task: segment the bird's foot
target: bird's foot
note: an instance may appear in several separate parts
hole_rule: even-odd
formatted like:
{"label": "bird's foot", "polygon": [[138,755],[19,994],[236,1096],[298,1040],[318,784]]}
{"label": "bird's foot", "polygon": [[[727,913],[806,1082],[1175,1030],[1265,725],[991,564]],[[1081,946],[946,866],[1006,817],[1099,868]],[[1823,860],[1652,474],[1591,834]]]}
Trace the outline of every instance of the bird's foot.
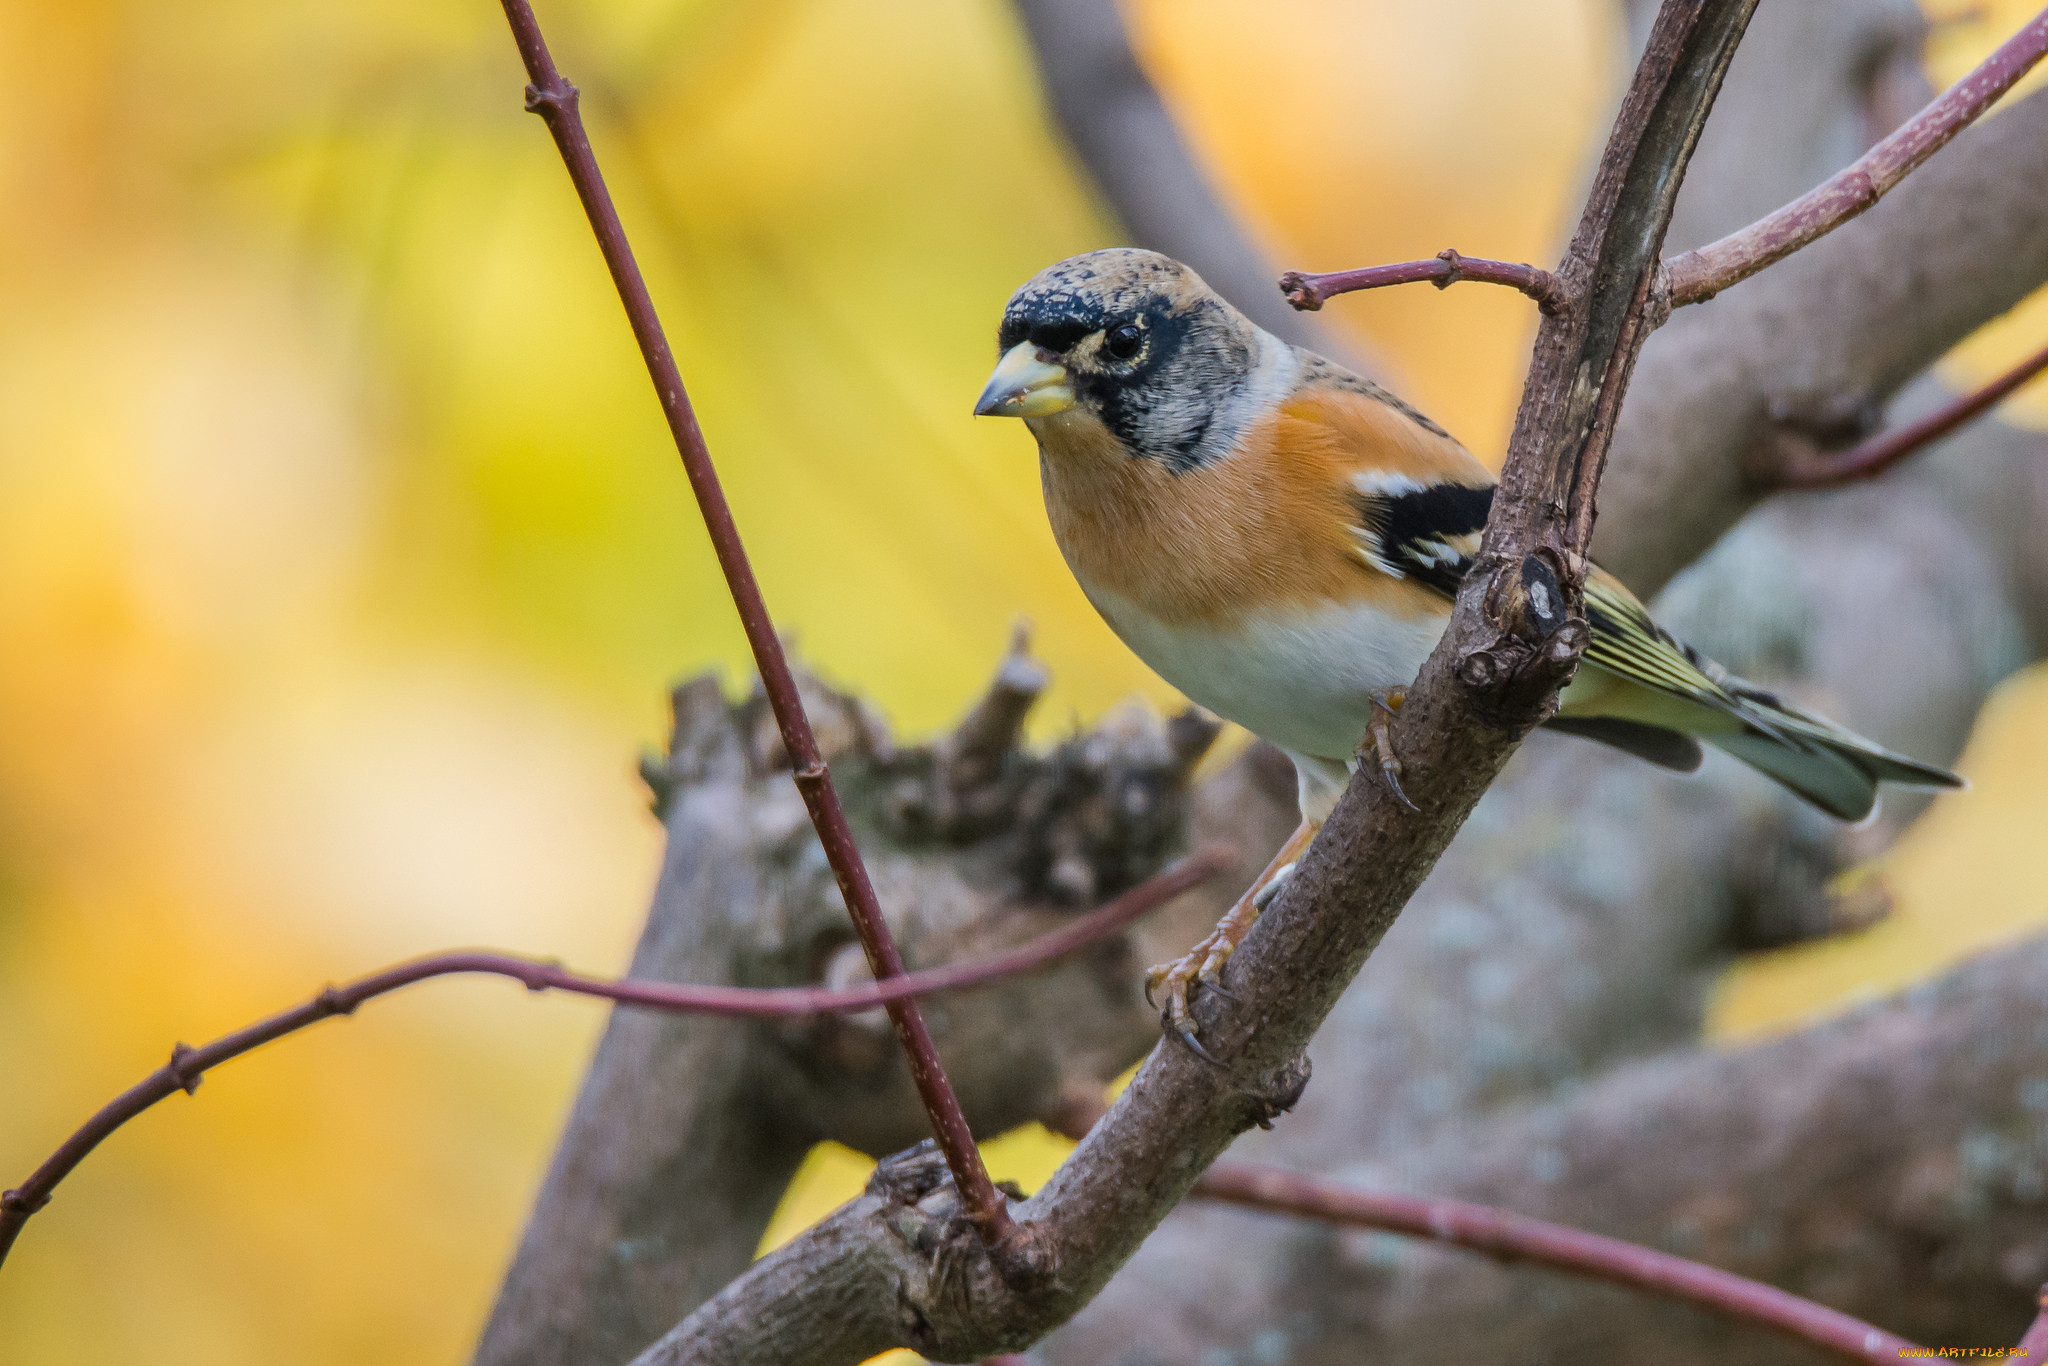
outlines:
{"label": "bird's foot", "polygon": [[1200,1041],[1197,1028],[1189,1008],[1190,996],[1199,986],[1229,996],[1220,983],[1222,968],[1255,923],[1264,904],[1265,885],[1239,899],[1211,932],[1179,959],[1154,966],[1148,973],[1145,989],[1147,1001],[1160,1007],[1163,1027],[1178,1036],[1197,1055],[1214,1064],[1219,1062]]}
{"label": "bird's foot", "polygon": [[1366,744],[1361,746],[1361,759],[1369,746],[1376,758],[1382,779],[1394,797],[1410,810],[1419,812],[1419,808],[1406,794],[1400,783],[1403,768],[1391,742],[1390,722],[1405,703],[1406,689],[1401,687],[1376,690],[1372,696],[1372,715]]}
{"label": "bird's foot", "polygon": [[1308,846],[1319,826],[1306,822],[1298,828],[1251,887],[1232,906],[1209,934],[1179,959],[1153,967],[1148,974],[1145,990],[1147,1000],[1161,1008],[1163,1027],[1181,1039],[1197,1055],[1213,1063],[1219,1062],[1201,1042],[1188,1004],[1192,993],[1199,987],[1230,997],[1219,981],[1224,966],[1293,871],[1298,857]]}

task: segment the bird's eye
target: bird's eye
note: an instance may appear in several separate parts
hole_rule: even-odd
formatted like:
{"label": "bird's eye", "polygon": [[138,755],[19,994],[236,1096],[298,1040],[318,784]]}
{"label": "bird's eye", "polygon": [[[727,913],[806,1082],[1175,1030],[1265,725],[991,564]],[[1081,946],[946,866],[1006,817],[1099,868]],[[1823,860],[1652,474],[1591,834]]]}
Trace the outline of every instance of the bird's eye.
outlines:
{"label": "bird's eye", "polygon": [[1107,332],[1104,345],[1110,355],[1119,360],[1128,360],[1136,356],[1142,346],[1142,332],[1135,324],[1125,323],[1112,328]]}

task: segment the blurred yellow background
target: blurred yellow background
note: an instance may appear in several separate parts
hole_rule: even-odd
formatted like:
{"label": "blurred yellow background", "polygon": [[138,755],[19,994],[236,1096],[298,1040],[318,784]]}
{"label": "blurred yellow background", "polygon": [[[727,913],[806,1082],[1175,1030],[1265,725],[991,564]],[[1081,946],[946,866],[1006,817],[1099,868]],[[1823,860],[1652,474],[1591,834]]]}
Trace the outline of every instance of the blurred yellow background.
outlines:
{"label": "blurred yellow background", "polygon": [[[165,1056],[395,957],[478,942],[612,970],[636,934],[660,845],[631,756],[660,733],[666,683],[711,665],[745,679],[741,639],[614,297],[544,129],[518,109],[522,79],[498,9],[479,0],[299,6],[228,0],[149,6],[19,0],[0,8],[0,118],[0,621],[0,1185],[20,1179],[70,1127]],[[1133,692],[1168,697],[1092,617],[1047,535],[1024,434],[967,417],[1008,291],[1045,262],[1117,236],[1049,129],[1014,18],[998,0],[566,0],[541,7],[639,249],[775,612],[812,660],[919,734],[960,709],[1026,612],[1057,680],[1041,724],[1059,730]],[[0,1356],[15,1363],[460,1362],[467,1354],[602,1016],[592,1005],[459,981],[407,993],[239,1062],[115,1136],[29,1227],[0,1281]],[[1201,155],[1281,264],[1323,269],[1464,248],[1522,260],[1549,256],[1620,66],[1608,0],[1300,1],[1252,8],[1209,0],[1135,0],[1133,36]],[[1999,697],[1964,762],[1975,783],[1887,858],[1902,910],[1871,935],[1743,968],[1724,990],[1716,1027],[1731,1036],[1778,1026],[2048,920],[2048,879],[2024,835],[2048,825],[2048,680],[2036,674]],[[1532,317],[1509,293],[1395,290],[1326,312],[1388,360],[1400,387],[1484,452],[1505,439]],[[1934,66],[1951,78],[2032,9],[2014,0],[1943,32]],[[1957,378],[1986,375],[2048,331],[2041,301],[1949,363]],[[851,1189],[863,1160],[822,1152],[778,1223],[784,1233]],[[1033,1183],[1058,1148],[1030,1134],[1003,1140],[997,1166]],[[2048,424],[2040,385],[2006,412]]]}

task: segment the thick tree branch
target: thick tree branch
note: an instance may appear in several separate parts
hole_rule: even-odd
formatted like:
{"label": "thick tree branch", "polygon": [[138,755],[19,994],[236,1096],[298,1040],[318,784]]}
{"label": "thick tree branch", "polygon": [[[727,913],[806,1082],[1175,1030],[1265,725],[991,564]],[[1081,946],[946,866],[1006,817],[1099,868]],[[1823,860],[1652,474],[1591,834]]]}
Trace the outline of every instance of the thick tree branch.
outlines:
{"label": "thick tree branch", "polygon": [[[1751,1045],[1645,1060],[1539,1104],[1504,1112],[1452,1144],[1418,1148],[1345,1170],[1345,1180],[1516,1209],[1684,1255],[1800,1293],[1936,1346],[2013,1344],[2036,1312],[2035,1290],[2048,1270],[2048,1241],[2040,1216],[2048,1151],[2048,1033],[2039,1028],[2048,999],[2048,940],[2038,939],[1984,955],[1902,994],[1792,1035]],[[1412,1243],[1371,1265],[1363,1238],[1302,1228],[1290,1261],[1300,1274],[1280,1287],[1269,1312],[1279,1319],[1322,1305],[1322,1333],[1291,1357],[1306,1366],[1351,1362],[1363,1334],[1386,1366],[1504,1359],[1539,1345],[1552,1360],[1599,1362],[1654,1358],[1677,1366],[1810,1364],[1813,1354],[1642,1296],[1482,1263]]]}
{"label": "thick tree branch", "polygon": [[[482,1366],[564,1366],[628,1360],[748,1265],[782,1191],[810,1143],[829,1137],[867,1152],[897,1151],[930,1131],[912,1081],[881,1012],[757,1021],[682,1018],[626,1009],[611,1015],[474,1358]],[[1162,723],[1142,708],[1121,708],[1047,753],[994,746],[1044,679],[1035,661],[1014,652],[959,726],[927,744],[898,743],[870,706],[799,671],[797,680],[907,959],[914,963],[977,962],[1075,924],[1079,907],[1142,881],[1179,848],[1218,840],[1279,842],[1237,803],[1229,820],[1208,812],[1238,764],[1202,787],[1202,818],[1189,828],[1189,776],[1216,729],[1190,712]],[[715,678],[702,676],[675,689],[673,738],[641,765],[667,825],[667,854],[630,975],[663,981],[850,984],[867,972],[830,875],[816,849],[765,697],[728,705]],[[1103,1085],[1141,1058],[1159,1029],[1139,990],[1140,966],[1217,916],[1267,852],[1249,847],[1241,863],[1130,929],[1029,979],[1011,978],[926,1007],[932,1030],[976,1134],[997,1134]]]}
{"label": "thick tree branch", "polygon": [[1748,472],[1780,463],[1767,447],[1781,441],[1837,446],[1867,434],[1885,400],[1980,325],[2019,302],[2048,277],[2048,108],[2048,91],[2037,91],[1962,135],[1868,214],[1716,299],[1713,309],[1685,309],[1649,343],[1616,432],[1612,473],[1604,486],[1600,560],[1645,596],[1657,590],[1770,491]]}
{"label": "thick tree branch", "polygon": [[1662,287],[1672,308],[1701,302],[1819,239],[1869,208],[1974,121],[2048,53],[2048,10],[2044,10],[1970,73],[1846,169],[1812,191],[1753,224],[1708,245],[1684,253],[1667,262]]}
{"label": "thick tree branch", "polygon": [[1367,1190],[1278,1168],[1224,1161],[1209,1169],[1193,1193],[1219,1202],[1361,1228],[1401,1233],[1484,1254],[1501,1262],[1541,1266],[1689,1303],[1821,1349],[1841,1359],[1887,1365],[1919,1350],[1914,1344],[1854,1318],[1771,1286],[1650,1248],[1470,1202]]}
{"label": "thick tree branch", "polygon": [[948,1234],[950,1195],[922,1175],[890,1174],[867,1197],[755,1266],[643,1356],[644,1363],[851,1362],[891,1344],[910,1346],[940,1360],[967,1360],[1028,1345],[1087,1302],[1234,1136],[1291,1105],[1306,1080],[1299,1053],[1520,738],[1543,717],[1585,637],[1566,596],[1583,572],[1594,487],[1611,422],[1643,331],[1642,314],[1678,180],[1753,6],[1750,0],[1673,0],[1665,6],[1613,134],[1580,230],[1558,276],[1570,294],[1556,316],[1546,320],[1479,567],[1403,711],[1399,740],[1425,806],[1413,817],[1374,783],[1353,783],[1303,862],[1230,964],[1231,1000],[1210,993],[1197,1003],[1205,1039],[1226,1066],[1210,1066],[1179,1046],[1156,1048],[1131,1085],[1050,1182],[1018,1210],[1031,1276],[1014,1263],[1007,1278],[975,1247]]}
{"label": "thick tree branch", "polygon": [[[527,0],[503,0],[503,7],[528,74],[527,107],[545,120],[582,202],[644,358],[745,631],[801,793],[875,977],[899,976],[905,971],[815,737],[655,309],[599,169],[580,117],[577,91],[557,70]],[[918,1090],[980,1236],[993,1248],[1013,1233],[1010,1218],[983,1165],[963,1112],[916,1003],[904,998],[884,1007],[910,1062]]]}

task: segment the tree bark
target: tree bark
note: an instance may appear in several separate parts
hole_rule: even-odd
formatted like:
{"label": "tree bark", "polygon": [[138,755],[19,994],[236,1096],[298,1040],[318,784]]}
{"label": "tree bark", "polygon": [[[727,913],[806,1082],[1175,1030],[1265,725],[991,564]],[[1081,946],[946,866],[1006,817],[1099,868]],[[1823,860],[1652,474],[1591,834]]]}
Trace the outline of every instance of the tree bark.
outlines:
{"label": "tree bark", "polygon": [[1771,465],[1770,444],[1781,441],[1844,447],[1872,431],[1896,391],[1984,322],[2006,312],[2048,277],[2048,91],[2038,91],[1961,136],[1867,214],[1772,269],[1676,316],[1644,353],[1635,400],[1623,413],[1604,504],[1605,530],[1637,524],[1657,527],[1656,537],[1600,537],[1596,552],[1640,592],[1653,592],[1773,490],[1753,472]]}
{"label": "tree bark", "polygon": [[[1824,1025],[1747,1049],[1702,1051],[1625,1066],[1568,1097],[1499,1116],[1453,1149],[1420,1147],[1344,1175],[1374,1184],[1495,1204],[1668,1250],[1783,1286],[1928,1344],[2007,1348],[2029,1325],[2048,1258],[2042,1214],[2048,1176],[2048,938],[1981,957],[1938,980]],[[1327,1331],[1286,1358],[1304,1365],[1357,1361],[1364,1342],[1374,1362],[1654,1360],[1679,1366],[1738,1361],[1763,1366],[1826,1361],[1814,1350],[1687,1308],[1570,1277],[1513,1268],[1423,1244],[1296,1223],[1284,1229],[1292,1270],[1267,1311],[1272,1322],[1317,1317]]]}
{"label": "tree bark", "polygon": [[[904,1147],[926,1132],[926,1120],[886,1020],[878,1011],[756,1023],[613,1012],[476,1355],[478,1363],[626,1361],[747,1267],[786,1182],[811,1144],[826,1135],[874,1152]],[[1019,648],[959,730],[931,745],[899,748],[860,702],[800,678],[821,744],[839,775],[900,943],[914,966],[980,957],[1041,934],[1074,914],[1074,901],[1102,899],[1147,876],[1181,848],[1189,825],[1187,779],[1216,730],[1192,714],[1162,726],[1146,712],[1124,711],[1050,756],[1017,751],[1018,728],[1045,679]],[[678,688],[670,754],[644,766],[669,830],[669,851],[631,975],[647,979],[771,986],[868,976],[760,698],[729,708],[712,678]],[[1145,953],[1128,934],[1036,976],[930,1000],[926,1014],[977,1130],[989,1136],[1101,1088],[1157,1038],[1156,1018],[1138,990]],[[1227,877],[1156,913],[1183,924],[1221,913]]]}

